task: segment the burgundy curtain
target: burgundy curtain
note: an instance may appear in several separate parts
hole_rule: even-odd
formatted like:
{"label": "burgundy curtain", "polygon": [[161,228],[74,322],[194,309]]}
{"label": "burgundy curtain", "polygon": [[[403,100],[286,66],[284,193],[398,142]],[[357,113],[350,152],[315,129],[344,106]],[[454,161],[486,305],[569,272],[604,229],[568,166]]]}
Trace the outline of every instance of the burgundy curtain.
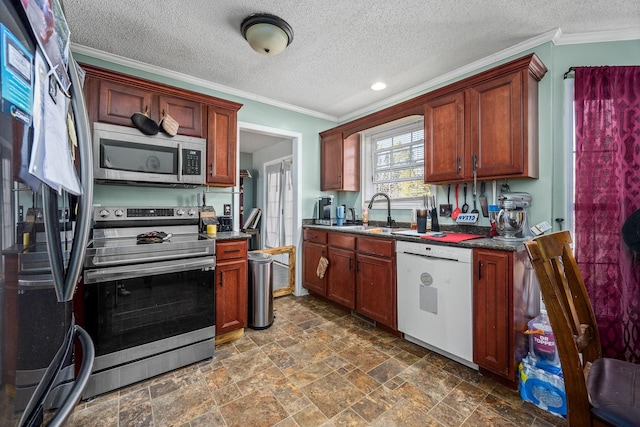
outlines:
{"label": "burgundy curtain", "polygon": [[640,207],[640,67],[579,67],[575,73],[576,153],[575,200],[575,255],[592,303],[598,323],[604,356],[640,363],[640,264],[622,239],[621,230],[625,220]]}

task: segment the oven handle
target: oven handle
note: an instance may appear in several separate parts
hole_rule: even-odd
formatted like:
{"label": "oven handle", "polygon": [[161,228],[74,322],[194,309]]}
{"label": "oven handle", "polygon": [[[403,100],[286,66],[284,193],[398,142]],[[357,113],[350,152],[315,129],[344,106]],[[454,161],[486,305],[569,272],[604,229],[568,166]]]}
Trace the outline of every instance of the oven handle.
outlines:
{"label": "oven handle", "polygon": [[[101,261],[102,256],[93,256],[91,263],[94,266],[98,266],[117,265],[123,262],[121,260]],[[197,252],[193,252],[189,251],[187,255],[191,257],[195,257],[212,256],[212,251],[213,247],[206,246],[208,247],[203,248]],[[165,259],[174,259],[177,255],[174,253],[170,253],[166,255],[155,255],[152,259],[161,261]],[[143,261],[149,259],[148,254],[144,253],[145,256],[140,258],[129,258],[128,261],[133,263]]]}
{"label": "oven handle", "polygon": [[90,284],[109,281],[121,280],[152,275],[157,275],[176,272],[190,271],[191,270],[214,269],[216,264],[215,258],[212,256],[204,258],[197,258],[178,260],[159,262],[144,264],[138,264],[89,270],[85,271],[84,284]]}

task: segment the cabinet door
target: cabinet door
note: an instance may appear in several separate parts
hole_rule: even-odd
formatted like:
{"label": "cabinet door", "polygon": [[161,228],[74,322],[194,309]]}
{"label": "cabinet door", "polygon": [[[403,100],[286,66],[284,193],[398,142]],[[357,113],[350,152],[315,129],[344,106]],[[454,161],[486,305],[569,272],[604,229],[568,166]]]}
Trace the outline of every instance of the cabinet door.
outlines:
{"label": "cabinet door", "polygon": [[236,182],[236,141],[237,115],[235,111],[225,109],[211,106],[208,106],[207,137],[207,184],[215,186],[222,186],[227,187],[234,186]]}
{"label": "cabinet door", "polygon": [[[523,175],[525,160],[523,118],[522,72],[516,72],[472,86],[469,90],[470,98],[470,117],[471,129],[470,136],[472,153],[467,160],[471,162],[474,154],[476,157],[478,178],[514,175]],[[468,163],[470,172],[472,163]]]}
{"label": "cabinet door", "polygon": [[457,92],[428,101],[425,106],[424,122],[425,130],[424,140],[425,145],[424,182],[434,182],[458,180],[464,178],[465,166],[465,99],[464,92]]}
{"label": "cabinet door", "polygon": [[148,106],[150,116],[154,118],[156,106],[153,105],[152,92],[136,88],[131,86],[104,80],[100,82],[99,95],[98,115],[97,119],[101,122],[133,127],[131,120],[131,116],[137,112],[144,112]]}
{"label": "cabinet door", "polygon": [[324,191],[342,189],[343,182],[342,180],[343,160],[342,156],[343,146],[342,133],[335,133],[321,138],[321,190]]}
{"label": "cabinet door", "polygon": [[333,247],[328,247],[328,253],[329,267],[327,273],[327,288],[326,297],[338,303],[351,309],[355,309],[355,252],[351,250],[347,250]]}
{"label": "cabinet door", "polygon": [[169,115],[178,122],[179,126],[178,130],[178,134],[196,137],[203,137],[202,123],[203,119],[202,112],[202,104],[198,102],[182,98],[170,96],[160,95],[158,98],[159,108],[159,117],[162,118],[162,111]]}
{"label": "cabinet door", "polygon": [[318,277],[316,273],[319,260],[322,256],[326,256],[326,246],[320,244],[308,242],[303,242],[303,283],[304,287],[311,291],[326,297],[326,274],[322,279]]}
{"label": "cabinet door", "polygon": [[375,257],[358,253],[356,257],[357,262],[356,269],[356,311],[361,314],[388,326],[396,330],[396,299],[393,262],[393,259]]}
{"label": "cabinet door", "polygon": [[474,254],[474,298],[473,302],[474,310],[473,334],[474,350],[474,363],[510,379],[514,376],[513,355],[513,344],[510,339],[512,327],[511,317],[512,301],[512,291],[511,280],[512,274],[511,253],[489,250],[475,249]]}
{"label": "cabinet door", "polygon": [[247,259],[236,259],[238,260],[220,262],[216,266],[216,335],[220,335],[237,329],[246,327],[247,323],[247,309],[248,304],[247,293]]}

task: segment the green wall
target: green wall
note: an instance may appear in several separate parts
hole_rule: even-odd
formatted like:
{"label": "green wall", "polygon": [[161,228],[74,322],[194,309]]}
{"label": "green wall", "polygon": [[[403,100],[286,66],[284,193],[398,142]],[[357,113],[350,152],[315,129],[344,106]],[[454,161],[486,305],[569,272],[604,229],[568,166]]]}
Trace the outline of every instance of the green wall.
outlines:
{"label": "green wall", "polygon": [[[566,216],[564,201],[564,160],[562,118],[563,92],[563,74],[572,66],[615,65],[640,65],[640,40],[557,46],[550,42],[483,68],[487,69],[534,51],[549,70],[539,85],[539,128],[540,178],[536,180],[511,180],[510,185],[512,190],[530,192],[533,196],[533,205],[530,211],[531,224],[545,220],[558,229],[553,219]],[[240,121],[302,133],[302,164],[299,169],[302,174],[302,218],[313,217],[314,200],[320,195],[320,153],[318,133],[337,125],[336,123],[216,91],[81,55],[76,55],[76,60],[179,87],[242,103],[238,116]],[[116,204],[191,205],[196,203],[196,194],[203,189],[181,190],[110,186],[98,185],[95,191],[95,202],[103,205]],[[231,203],[231,189],[210,189],[206,200],[220,211],[223,203]],[[337,202],[356,207],[361,215],[362,202],[359,193],[337,193]],[[399,221],[409,221],[409,211],[393,210],[393,218]],[[384,220],[387,213],[377,210],[370,213],[370,219]],[[446,201],[446,186],[437,193],[438,203]],[[488,221],[482,217],[480,225],[488,225]],[[451,223],[451,219],[441,219],[441,223]],[[439,85],[449,84],[466,76]]]}

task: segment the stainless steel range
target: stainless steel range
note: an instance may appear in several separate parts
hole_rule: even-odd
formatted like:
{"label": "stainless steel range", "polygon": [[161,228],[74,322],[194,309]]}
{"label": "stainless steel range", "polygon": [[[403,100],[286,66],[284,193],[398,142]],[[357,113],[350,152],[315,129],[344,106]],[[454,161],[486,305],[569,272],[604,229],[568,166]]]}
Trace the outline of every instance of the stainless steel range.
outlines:
{"label": "stainless steel range", "polygon": [[96,349],[96,357],[91,377],[83,395],[85,399],[213,356],[215,329],[215,240],[199,233],[198,208],[182,207],[154,208],[110,207],[96,207],[94,211],[93,239],[86,250],[83,293],[76,297],[79,321],[91,335]]}

